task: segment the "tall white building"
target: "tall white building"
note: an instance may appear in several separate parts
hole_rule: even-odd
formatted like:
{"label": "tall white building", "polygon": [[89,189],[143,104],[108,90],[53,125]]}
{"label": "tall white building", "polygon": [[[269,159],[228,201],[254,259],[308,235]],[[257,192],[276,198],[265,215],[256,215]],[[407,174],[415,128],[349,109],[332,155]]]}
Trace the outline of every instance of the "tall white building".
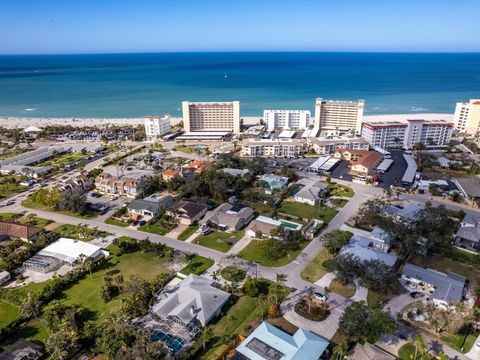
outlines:
{"label": "tall white building", "polygon": [[456,108],[454,116],[454,124],[456,129],[471,135],[475,135],[476,133],[480,131],[480,99],[470,99],[470,102],[460,102],[456,104]]}
{"label": "tall white building", "polygon": [[236,134],[240,134],[240,105],[239,101],[227,102],[194,102],[182,101],[182,107],[184,130],[187,132],[218,132],[225,131],[232,132]]}
{"label": "tall white building", "polygon": [[155,116],[145,116],[144,121],[145,131],[147,139],[150,140],[161,137],[171,132],[171,128],[170,117],[168,114],[163,117]]}
{"label": "tall white building", "polygon": [[417,143],[421,143],[429,147],[444,146],[449,144],[453,131],[453,123],[445,120],[434,120],[411,119],[404,121],[380,121],[364,122],[362,126],[362,137],[369,142],[372,147],[379,147],[384,149],[397,148],[411,149]]}
{"label": "tall white building", "polygon": [[323,129],[345,131],[354,131],[360,134],[365,102],[364,100],[350,101],[324,100],[321,98],[317,98],[315,106],[315,126]]}
{"label": "tall white building", "polygon": [[306,110],[265,110],[264,113],[263,118],[267,126],[267,131],[273,131],[277,129],[305,130],[310,123],[310,119],[311,115],[310,111]]}

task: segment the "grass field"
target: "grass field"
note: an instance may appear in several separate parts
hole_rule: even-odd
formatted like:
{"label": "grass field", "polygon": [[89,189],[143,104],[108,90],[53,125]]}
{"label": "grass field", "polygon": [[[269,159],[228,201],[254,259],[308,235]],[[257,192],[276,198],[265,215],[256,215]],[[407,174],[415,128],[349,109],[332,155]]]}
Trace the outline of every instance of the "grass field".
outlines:
{"label": "grass field", "polygon": [[1,329],[16,319],[20,316],[20,311],[19,307],[15,305],[2,300],[0,300],[0,329]]}
{"label": "grass field", "polygon": [[261,265],[275,267],[283,266],[289,263],[295,259],[309,242],[307,241],[302,242],[300,247],[295,250],[288,250],[286,256],[274,260],[269,258],[264,254],[263,247],[265,245],[265,241],[252,240],[238,255],[240,257],[246,260],[255,262]]}
{"label": "grass field", "polygon": [[105,220],[105,223],[108,224],[121,227],[127,227],[131,224],[121,221],[111,218],[107,218],[109,219]]}
{"label": "grass field", "polygon": [[180,145],[182,146],[176,146],[176,150],[182,152],[186,153],[187,154],[191,154],[193,152],[191,148],[186,146]]}
{"label": "grass field", "polygon": [[[474,344],[476,339],[477,338],[479,334],[469,334],[467,335],[461,334],[457,335],[442,336],[441,340],[448,344],[451,347],[460,352],[465,353],[469,352]],[[463,350],[462,352],[462,348],[463,346]]]}
{"label": "grass field", "polygon": [[310,219],[314,218],[322,220],[326,223],[330,222],[334,218],[337,213],[335,209],[325,206],[321,208],[317,208],[310,205],[292,201],[284,201],[280,205],[279,212],[294,216],[301,219]]}
{"label": "grass field", "polygon": [[245,234],[245,230],[239,230],[239,231],[231,233],[216,231],[204,236],[200,234],[194,241],[194,243],[217,250],[223,252],[227,252],[233,246],[233,242],[232,244],[227,241],[234,236],[236,237],[237,241],[241,239]]}
{"label": "grass field", "polygon": [[348,202],[347,200],[343,199],[331,199],[330,202],[333,205],[337,207],[343,208]]}
{"label": "grass field", "polygon": [[23,191],[29,187],[21,185],[15,181],[13,177],[9,176],[0,176],[0,199],[8,197]]}
{"label": "grass field", "polygon": [[340,281],[336,279],[334,279],[330,284],[328,287],[333,292],[348,298],[352,297],[355,293],[355,287],[352,283],[352,285],[345,285]]}
{"label": "grass field", "polygon": [[81,160],[85,158],[85,155],[80,153],[62,153],[64,154],[60,154],[57,158],[47,160],[38,164],[38,166],[51,166],[58,169],[58,168],[62,168],[71,163]]}
{"label": "grass field", "polygon": [[324,262],[333,258],[326,248],[322,248],[316,256],[313,261],[308,264],[303,270],[301,274],[302,279],[307,280],[305,281],[315,282],[328,272],[327,268],[324,266]]}
{"label": "grass field", "polygon": [[197,224],[189,226],[177,236],[178,240],[186,241],[193,233],[199,229],[199,225]]}
{"label": "grass field", "polygon": [[3,221],[8,221],[15,220],[20,223],[23,224],[29,223],[29,225],[43,228],[45,226],[53,222],[52,220],[36,217],[35,217],[29,222],[25,216],[21,216],[20,214],[16,213],[0,213],[0,220]]}
{"label": "grass field", "polygon": [[149,224],[143,225],[138,227],[138,230],[141,231],[159,235],[164,235],[171,231],[176,226],[172,224],[168,224],[170,225],[169,227],[165,227],[161,226],[157,223],[153,223],[155,224]]}
{"label": "grass field", "polygon": [[204,272],[214,264],[214,261],[210,259],[201,256],[195,255],[188,265],[179,271],[181,273],[185,275],[195,274],[196,275],[200,275]]}
{"label": "grass field", "polygon": [[348,187],[348,186],[335,183],[331,183],[327,185],[331,196],[337,196],[352,197],[354,196],[354,192],[352,188]]}
{"label": "grass field", "polygon": [[84,215],[82,215],[69,211],[58,210],[54,210],[48,207],[37,204],[27,197],[25,200],[23,200],[21,204],[27,208],[36,209],[53,212],[53,213],[57,213],[82,219],[93,219],[97,217],[97,215],[93,213],[88,213]]}
{"label": "grass field", "polygon": [[63,237],[72,238],[86,241],[90,241],[98,237],[105,237],[110,235],[110,233],[103,231],[97,230],[90,228],[86,229],[82,238],[79,233],[84,231],[79,226],[68,224],[64,224],[54,229],[53,231]]}
{"label": "grass field", "polygon": [[405,344],[399,349],[398,354],[401,360],[412,360],[414,356],[415,352],[415,347],[412,343],[409,343]]}

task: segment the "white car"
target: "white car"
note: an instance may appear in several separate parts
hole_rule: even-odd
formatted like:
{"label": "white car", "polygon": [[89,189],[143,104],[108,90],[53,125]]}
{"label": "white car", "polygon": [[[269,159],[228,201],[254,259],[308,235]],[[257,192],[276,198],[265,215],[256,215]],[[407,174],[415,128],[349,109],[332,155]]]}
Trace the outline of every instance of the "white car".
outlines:
{"label": "white car", "polygon": [[329,299],[328,298],[327,295],[322,294],[319,292],[313,291],[315,292],[312,292],[313,297],[320,301],[325,302]]}

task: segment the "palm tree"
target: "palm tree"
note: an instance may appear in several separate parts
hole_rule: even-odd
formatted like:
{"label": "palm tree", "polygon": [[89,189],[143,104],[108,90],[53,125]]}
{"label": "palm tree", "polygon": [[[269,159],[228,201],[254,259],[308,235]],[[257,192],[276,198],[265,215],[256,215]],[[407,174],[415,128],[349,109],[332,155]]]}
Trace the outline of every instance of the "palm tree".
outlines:
{"label": "palm tree", "polygon": [[219,280],[219,276],[221,272],[221,269],[220,268],[212,272],[211,276],[212,276],[213,281],[217,282]]}
{"label": "palm tree", "polygon": [[204,327],[204,328],[201,333],[200,338],[201,344],[202,342],[203,351],[205,351],[206,347],[206,345],[213,335],[213,332],[210,327]]}
{"label": "palm tree", "polygon": [[276,273],[276,278],[275,282],[278,284],[282,284],[286,281],[287,275],[280,273]]}
{"label": "palm tree", "polygon": [[414,359],[417,359],[417,357],[423,357],[428,352],[427,349],[428,346],[425,339],[421,334],[417,334],[415,338],[414,344],[415,348],[415,352]]}
{"label": "palm tree", "polygon": [[338,360],[342,359],[346,355],[348,348],[348,343],[346,340],[342,340],[333,350],[331,359],[334,360]]}
{"label": "palm tree", "polygon": [[34,296],[29,292],[27,296],[27,297],[26,301],[22,303],[21,308],[21,312],[24,316],[29,317],[34,316],[32,317],[37,318],[40,314],[40,303],[38,297]]}

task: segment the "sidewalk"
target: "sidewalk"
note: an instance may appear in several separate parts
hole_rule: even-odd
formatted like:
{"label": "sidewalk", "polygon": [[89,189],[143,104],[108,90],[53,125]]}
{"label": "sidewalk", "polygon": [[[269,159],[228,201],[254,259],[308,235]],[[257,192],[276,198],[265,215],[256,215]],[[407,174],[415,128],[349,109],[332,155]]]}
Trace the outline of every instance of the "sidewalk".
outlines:
{"label": "sidewalk", "polygon": [[232,246],[227,253],[227,255],[234,255],[238,253],[249,244],[252,239],[250,236],[246,235],[242,238],[236,243]]}

